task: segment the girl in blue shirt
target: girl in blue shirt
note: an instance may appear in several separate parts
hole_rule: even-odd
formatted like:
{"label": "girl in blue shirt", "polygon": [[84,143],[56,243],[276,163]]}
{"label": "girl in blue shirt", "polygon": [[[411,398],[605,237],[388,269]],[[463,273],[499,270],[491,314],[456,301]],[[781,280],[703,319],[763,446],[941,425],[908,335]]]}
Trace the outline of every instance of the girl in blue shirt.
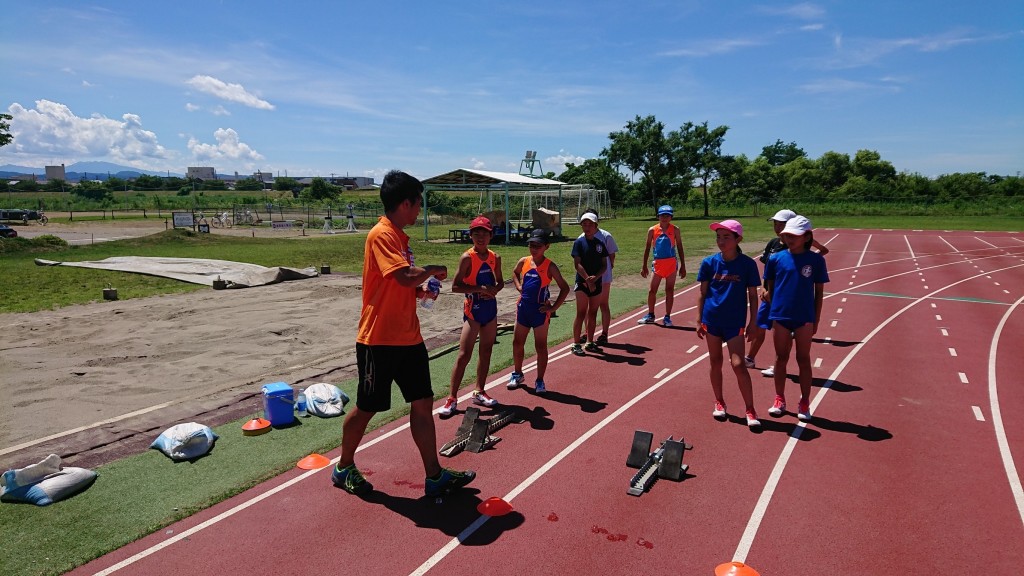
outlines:
{"label": "girl in blue shirt", "polygon": [[696,280],[701,283],[698,307],[698,337],[706,340],[709,352],[710,377],[715,399],[714,417],[723,420],[728,416],[723,394],[723,342],[728,350],[730,360],[745,405],[747,425],[751,427],[760,426],[754,406],[751,380],[744,361],[744,334],[748,341],[754,338],[759,330],[756,320],[758,301],[757,290],[760,280],[756,263],[738,249],[744,231],[741,223],[735,220],[727,220],[710,226],[716,233],[716,241],[721,253],[703,258]]}
{"label": "girl in blue shirt", "polygon": [[812,379],[810,352],[812,337],[817,331],[823,299],[823,285],[829,281],[825,260],[821,255],[810,250],[813,240],[810,221],[801,215],[788,220],[780,236],[788,249],[771,255],[765,267],[764,277],[769,307],[769,319],[773,324],[773,338],[776,354],[774,369],[775,399],[768,413],[773,416],[781,416],[786,409],[784,392],[787,375],[786,366],[795,341],[801,394],[797,414],[800,420],[807,421],[811,419],[809,404]]}

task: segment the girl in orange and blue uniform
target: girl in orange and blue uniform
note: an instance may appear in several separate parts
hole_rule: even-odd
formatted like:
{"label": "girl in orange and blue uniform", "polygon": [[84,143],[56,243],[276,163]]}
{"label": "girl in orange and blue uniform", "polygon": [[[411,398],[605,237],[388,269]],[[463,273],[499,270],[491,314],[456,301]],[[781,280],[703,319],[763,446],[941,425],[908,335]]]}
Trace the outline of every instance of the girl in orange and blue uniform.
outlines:
{"label": "girl in orange and blue uniform", "polygon": [[485,392],[484,385],[489,372],[490,358],[497,331],[497,304],[494,296],[503,288],[500,257],[488,247],[493,234],[493,228],[489,219],[480,215],[470,223],[470,236],[474,246],[462,254],[453,282],[453,292],[465,294],[463,313],[463,327],[461,335],[459,352],[450,381],[450,395],[439,411],[440,416],[449,416],[456,410],[458,390],[473,352],[473,346],[479,336],[479,355],[476,379],[476,387],[471,400],[476,404],[487,407],[493,406],[498,403]]}

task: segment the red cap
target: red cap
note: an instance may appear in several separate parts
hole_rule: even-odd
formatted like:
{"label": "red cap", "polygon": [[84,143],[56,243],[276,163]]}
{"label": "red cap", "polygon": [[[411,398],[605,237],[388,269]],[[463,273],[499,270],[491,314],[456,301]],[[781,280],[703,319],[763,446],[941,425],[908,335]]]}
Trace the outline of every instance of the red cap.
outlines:
{"label": "red cap", "polygon": [[481,215],[477,217],[473,220],[469,226],[470,230],[477,228],[483,228],[490,232],[493,232],[491,221],[486,217]]}

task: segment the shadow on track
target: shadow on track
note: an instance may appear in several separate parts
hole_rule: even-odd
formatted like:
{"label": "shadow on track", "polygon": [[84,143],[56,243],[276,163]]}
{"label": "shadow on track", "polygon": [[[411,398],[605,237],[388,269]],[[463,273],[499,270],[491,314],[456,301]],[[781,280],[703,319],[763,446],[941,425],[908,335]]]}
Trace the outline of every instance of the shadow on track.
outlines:
{"label": "shadow on track", "polygon": [[[456,537],[480,516],[477,507],[482,501],[479,495],[479,491],[472,488],[465,488],[443,498],[441,503],[430,497],[411,498],[396,496],[375,490],[363,497],[364,502],[381,505],[389,510],[409,519],[418,527],[437,530],[451,537]],[[520,527],[526,518],[520,513],[514,511],[506,515],[490,518],[487,523],[461,544],[466,545],[486,545],[495,542],[502,533]],[[405,481],[397,481],[395,485],[401,485]]]}

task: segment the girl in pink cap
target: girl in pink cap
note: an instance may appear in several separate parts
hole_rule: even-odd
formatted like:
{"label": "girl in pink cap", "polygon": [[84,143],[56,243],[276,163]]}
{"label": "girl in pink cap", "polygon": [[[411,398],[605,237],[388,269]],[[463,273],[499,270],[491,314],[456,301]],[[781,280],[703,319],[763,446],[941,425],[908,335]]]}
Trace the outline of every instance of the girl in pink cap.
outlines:
{"label": "girl in pink cap", "polygon": [[720,253],[704,258],[699,269],[697,280],[700,284],[697,324],[697,337],[706,340],[709,352],[710,378],[715,399],[713,417],[724,421],[728,415],[723,393],[723,342],[727,351],[744,402],[747,425],[752,428],[760,426],[754,406],[751,380],[744,361],[744,335],[748,341],[753,339],[759,330],[756,319],[758,302],[757,289],[761,282],[756,263],[738,248],[744,231],[742,224],[735,220],[726,220],[709,226],[716,234],[716,240]]}

